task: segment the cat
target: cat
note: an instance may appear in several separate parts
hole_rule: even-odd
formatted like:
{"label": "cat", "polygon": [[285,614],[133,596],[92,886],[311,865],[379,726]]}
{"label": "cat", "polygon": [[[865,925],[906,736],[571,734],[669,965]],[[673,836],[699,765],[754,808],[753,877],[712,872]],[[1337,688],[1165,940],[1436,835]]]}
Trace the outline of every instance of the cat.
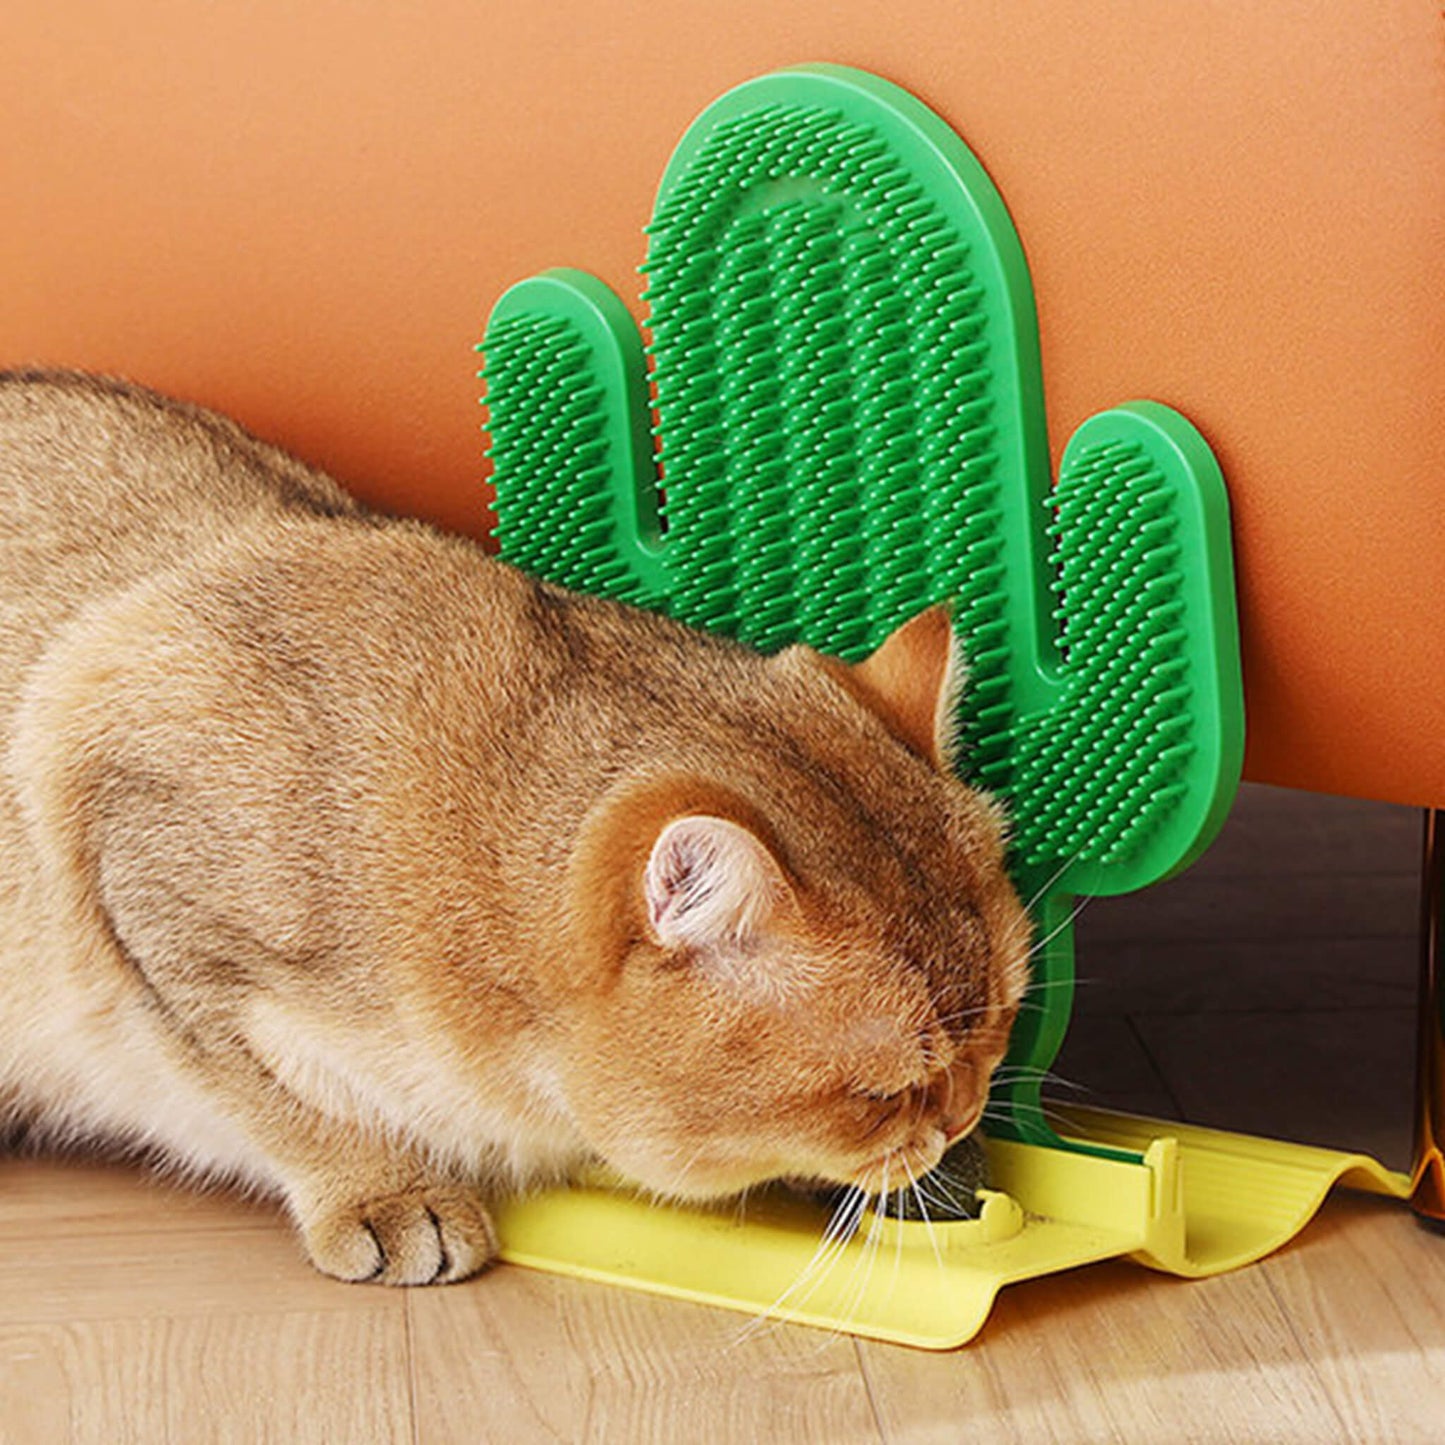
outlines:
{"label": "cat", "polygon": [[924,610],[853,667],[798,645],[770,657],[618,603],[568,593],[503,565],[474,542],[367,509],[327,477],[219,416],[128,384],[66,371],[0,375],[0,1130],[143,1151],[180,1171],[279,1196],[316,1268],[340,1279],[412,1284],[466,1278],[498,1253],[488,1201],[598,1161],[659,1197],[711,1199],[783,1175],[878,1189],[925,1171],[977,1122],[1025,985],[1031,927],[1006,873],[1003,811],[956,774],[951,723],[962,664],[946,607]]}

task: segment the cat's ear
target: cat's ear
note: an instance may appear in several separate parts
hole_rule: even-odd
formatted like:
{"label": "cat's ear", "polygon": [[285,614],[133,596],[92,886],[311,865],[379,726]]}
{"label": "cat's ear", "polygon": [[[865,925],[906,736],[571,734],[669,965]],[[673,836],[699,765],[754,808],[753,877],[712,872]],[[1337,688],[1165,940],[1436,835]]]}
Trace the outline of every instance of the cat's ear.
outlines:
{"label": "cat's ear", "polygon": [[882,718],[890,731],[914,751],[941,770],[955,766],[957,749],[957,710],[965,677],[963,658],[952,624],[951,610],[945,603],[926,609],[896,629],[868,658],[848,669],[853,691]]}
{"label": "cat's ear", "polygon": [[745,945],[767,922],[788,886],[776,861],[766,847],[749,829],[720,817],[691,814],[668,822],[656,839],[644,873],[643,885],[651,929],[662,946],[711,950]]}

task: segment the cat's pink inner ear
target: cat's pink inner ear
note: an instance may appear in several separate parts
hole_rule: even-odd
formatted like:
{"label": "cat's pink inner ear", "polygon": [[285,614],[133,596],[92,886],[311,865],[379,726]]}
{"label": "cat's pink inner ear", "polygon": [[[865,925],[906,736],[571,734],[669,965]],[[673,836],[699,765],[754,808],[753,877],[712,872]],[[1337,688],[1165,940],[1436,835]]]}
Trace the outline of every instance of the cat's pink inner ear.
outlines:
{"label": "cat's pink inner ear", "polygon": [[749,829],[725,819],[706,815],[690,815],[668,822],[655,842],[643,878],[649,920],[658,941],[666,947],[710,949],[745,943],[767,923],[784,882],[777,864],[761,841]]}
{"label": "cat's pink inner ear", "polygon": [[870,704],[899,739],[940,769],[954,766],[956,749],[956,713],[964,679],[964,668],[948,605],[941,604],[926,609],[895,630],[867,659],[852,668],[853,677]]}

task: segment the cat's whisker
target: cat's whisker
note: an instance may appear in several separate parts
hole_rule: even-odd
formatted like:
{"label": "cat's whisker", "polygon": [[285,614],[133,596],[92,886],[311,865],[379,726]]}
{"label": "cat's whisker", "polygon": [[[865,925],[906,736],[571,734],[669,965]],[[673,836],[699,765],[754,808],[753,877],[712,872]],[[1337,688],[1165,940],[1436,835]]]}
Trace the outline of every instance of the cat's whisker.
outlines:
{"label": "cat's whisker", "polygon": [[943,1205],[954,1213],[962,1200],[962,1196],[956,1192],[957,1180],[948,1172],[939,1170],[935,1165],[935,1169],[916,1178],[917,1188],[922,1191],[927,1199],[936,1205]]}
{"label": "cat's whisker", "polygon": [[[851,1322],[855,1317],[866,1296],[881,1249],[887,1216],[885,1206],[882,1210],[874,1207],[864,1251],[862,1278],[850,1298],[844,1314],[844,1319]],[[886,1201],[889,1159],[885,1157],[882,1174],[881,1198]]]}
{"label": "cat's whisker", "polygon": [[[1092,1091],[1083,1091],[1080,1096],[1070,1100],[1059,1100],[1046,1097],[1040,1098],[1034,1107],[1051,1123],[1068,1120],[1070,1107],[1088,1106]],[[1006,1108],[1002,1100],[991,1100],[985,1106],[982,1117],[984,1123],[990,1125],[1011,1122],[1014,1117]]]}
{"label": "cat's whisker", "polygon": [[911,1167],[905,1160],[904,1167],[908,1177],[910,1188],[916,1203],[940,1271],[944,1268],[938,1241],[929,1216],[924,1193]]}
{"label": "cat's whisker", "polygon": [[930,998],[924,997],[919,1000],[904,1020],[904,1028],[915,1033],[922,1033],[933,1020],[932,1004]]}
{"label": "cat's whisker", "polygon": [[1004,1064],[994,1071],[993,1079],[994,1083],[1006,1083],[1024,1081],[1038,1081],[1076,1090],[1087,1090],[1088,1086],[1070,1080],[1050,1069],[1024,1064]]}
{"label": "cat's whisker", "polygon": [[[1038,1105],[1038,1112],[1049,1125],[1056,1128],[1065,1133],[1073,1122],[1069,1116],[1050,1106],[1046,1100]],[[984,1123],[995,1124],[1012,1124],[1014,1115],[1001,1110],[998,1106],[986,1105],[982,1115]]]}
{"label": "cat's whisker", "polygon": [[[1034,1079],[1027,1077],[1013,1079],[1005,1078],[997,1078],[992,1082],[1002,1088],[1008,1088],[1018,1084],[1032,1084]],[[1087,1084],[1065,1084],[1064,1078],[1058,1080],[1059,1087],[1069,1087],[1082,1097],[1095,1091]],[[984,1106],[985,1117],[989,1116],[1004,1101],[990,1095]],[[1055,1103],[1064,1104],[1066,1100],[1055,1100]],[[1053,1081],[1045,1079],[1046,1084]],[[1048,1104],[1048,1097],[1044,1101]]]}
{"label": "cat's whisker", "polygon": [[[1031,979],[1024,989],[1020,1001],[1025,1002],[1034,995],[1046,993],[1055,989],[1074,989],[1096,986],[1098,981],[1073,976],[1063,978],[1047,979]],[[986,1015],[993,1011],[994,1005],[984,1004],[956,1010],[938,1016],[933,1020],[938,1026],[946,1028],[973,1018]]]}
{"label": "cat's whisker", "polygon": [[1082,850],[1077,850],[1074,854],[1061,863],[1049,877],[1040,885],[1024,905],[1025,910],[1030,913],[1042,897],[1053,888],[1069,869],[1075,865],[1082,856]]}
{"label": "cat's whisker", "polygon": [[931,1186],[927,1180],[919,1180],[919,1189],[924,1201],[931,1204],[947,1218],[954,1219],[964,1218],[972,1213],[972,1202],[953,1190],[950,1186],[935,1180]]}
{"label": "cat's whisker", "polygon": [[[850,1275],[838,1292],[843,1302],[835,1315],[841,1323],[826,1331],[814,1353],[819,1354],[830,1344],[844,1337],[864,1294],[879,1247],[880,1217],[876,1211],[871,1211],[869,1228],[861,1240],[854,1236],[849,1242],[857,1245],[857,1255]],[[869,1197],[860,1190],[856,1192],[859,1222],[863,1213],[869,1210]]]}
{"label": "cat's whisker", "polygon": [[[999,942],[1000,950],[1006,952],[1011,950],[1023,940],[1037,931],[1038,921],[1034,915],[1034,908],[1064,873],[1081,855],[1077,855],[1063,864],[1040,886],[1023,906],[1022,914],[1005,932]],[[1039,946],[1038,942],[1032,942],[1028,956],[1032,956]]]}
{"label": "cat's whisker", "polygon": [[1025,999],[1033,994],[1046,992],[1052,989],[1087,987],[1098,981],[1072,976],[1050,979],[1034,979],[1026,987],[1024,993]]}
{"label": "cat's whisker", "polygon": [[1039,954],[1061,934],[1073,924],[1092,900],[1089,895],[1081,898],[1063,921],[1058,924],[1043,938],[1035,941],[1031,946],[1028,957],[1031,960]]}
{"label": "cat's whisker", "polygon": [[[846,1293],[840,1315],[845,1326],[853,1321],[865,1297],[881,1246],[884,1215],[874,1207],[871,1211],[869,1226],[851,1276],[844,1287]],[[886,1197],[889,1158],[885,1156],[882,1173],[882,1195]]]}
{"label": "cat's whisker", "polygon": [[786,1307],[802,1305],[813,1294],[837,1260],[852,1242],[866,1206],[866,1197],[858,1190],[846,1195],[835,1208],[813,1255],[793,1282],[768,1306],[738,1331],[733,1342],[734,1346],[743,1344],[766,1328],[782,1323],[777,1314]]}
{"label": "cat's whisker", "polygon": [[796,1308],[811,1298],[833,1267],[854,1242],[866,1205],[866,1198],[860,1191],[848,1197],[831,1221],[818,1250],[793,1283],[771,1307],[775,1311],[785,1304]]}
{"label": "cat's whisker", "polygon": [[1077,1103],[1095,1095],[1097,1091],[1088,1084],[1068,1080],[1060,1076],[1051,1073],[1040,1076],[1040,1083],[1045,1089],[1065,1091],[1073,1098],[1054,1101],[1066,1104],[1072,1102]]}
{"label": "cat's whisker", "polygon": [[940,1026],[946,1027],[951,1024],[961,1022],[966,1019],[989,1013],[991,1005],[981,1005],[955,1011],[938,1017],[937,1022]]}
{"label": "cat's whisker", "polygon": [[[894,1233],[895,1243],[893,1267],[888,1288],[890,1298],[896,1287],[898,1278],[901,1268],[904,1231],[901,1227],[904,1221],[902,1201],[900,1196],[895,1222]],[[906,1171],[907,1167],[906,1160],[900,1160]],[[887,1205],[885,1199],[885,1214]]]}

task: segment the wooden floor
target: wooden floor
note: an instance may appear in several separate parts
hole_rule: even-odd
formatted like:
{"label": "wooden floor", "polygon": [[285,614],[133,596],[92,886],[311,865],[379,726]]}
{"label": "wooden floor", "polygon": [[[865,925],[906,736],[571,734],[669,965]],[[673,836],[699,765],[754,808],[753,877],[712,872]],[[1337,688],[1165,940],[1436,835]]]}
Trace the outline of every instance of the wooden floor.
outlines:
{"label": "wooden floor", "polygon": [[[174,1193],[121,1166],[0,1158],[0,1441],[36,1445],[64,1442],[481,1442],[1426,1441],[1445,1441],[1445,1238],[1424,1232],[1400,1206],[1341,1194],[1297,1243],[1250,1270],[1200,1283],[1175,1282],[1122,1262],[1006,1290],[981,1337],[966,1349],[938,1356],[779,1325],[739,1338],[739,1316],[506,1268],[460,1287],[404,1292],[336,1285],[310,1273],[274,1210],[229,1199]],[[1219,848],[1189,875],[1140,899],[1092,903],[1080,920],[1080,1002],[1060,1072],[1101,1102],[1373,1151],[1397,1166],[1408,1156],[1418,818],[1399,810],[1249,789]]]}

